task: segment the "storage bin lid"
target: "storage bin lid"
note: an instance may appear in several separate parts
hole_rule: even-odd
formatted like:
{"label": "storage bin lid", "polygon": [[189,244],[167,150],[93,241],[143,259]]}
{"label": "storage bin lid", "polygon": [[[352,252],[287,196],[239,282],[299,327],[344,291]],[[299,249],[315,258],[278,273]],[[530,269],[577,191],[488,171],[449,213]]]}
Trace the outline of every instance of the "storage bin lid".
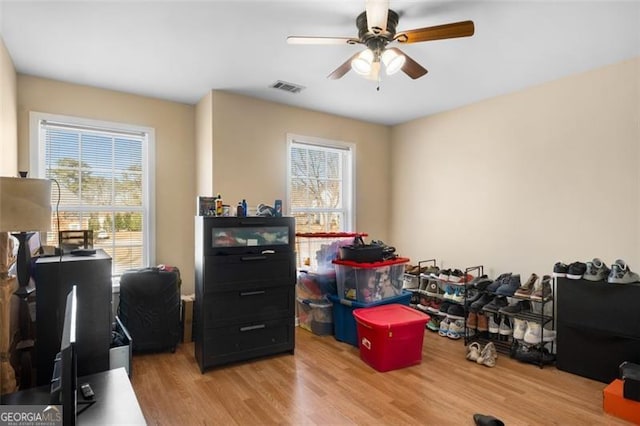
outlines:
{"label": "storage bin lid", "polygon": [[328,301],[324,300],[316,300],[304,299],[297,297],[296,296],[297,301],[302,304],[304,304],[311,307],[312,308],[327,308],[332,307],[332,303]]}
{"label": "storage bin lid", "polygon": [[370,269],[407,263],[411,260],[407,258],[398,257],[393,259],[388,260],[379,262],[374,262],[368,263],[351,261],[347,260],[341,260],[337,259],[332,261],[333,264],[353,267]]}
{"label": "storage bin lid", "polygon": [[430,320],[430,316],[406,306],[398,304],[388,304],[367,308],[358,308],[353,311],[353,316],[363,323],[372,327],[382,328],[389,328],[395,325],[404,325],[419,322],[426,323]]}

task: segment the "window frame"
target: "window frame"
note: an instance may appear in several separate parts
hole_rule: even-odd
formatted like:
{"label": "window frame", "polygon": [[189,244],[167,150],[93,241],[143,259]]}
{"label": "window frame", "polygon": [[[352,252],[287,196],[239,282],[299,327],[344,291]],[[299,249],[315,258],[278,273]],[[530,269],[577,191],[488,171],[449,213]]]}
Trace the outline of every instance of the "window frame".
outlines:
{"label": "window frame", "polygon": [[[155,209],[155,128],[131,124],[64,115],[30,111],[29,116],[29,177],[45,178],[45,160],[46,156],[44,139],[41,135],[41,121],[48,121],[62,123],[71,127],[86,127],[94,130],[118,133],[140,133],[145,135],[145,140],[142,144],[142,169],[143,183],[142,187],[143,201],[143,249],[143,266],[154,265],[156,256],[155,243],[155,230],[156,226]],[[117,279],[114,263],[112,267],[112,276]],[[52,201],[52,210],[55,209],[54,201]]]}
{"label": "window frame", "polygon": [[292,194],[292,176],[291,169],[292,165],[291,150],[294,144],[313,146],[321,148],[332,148],[348,152],[348,160],[343,163],[342,193],[345,215],[345,222],[343,232],[355,232],[356,226],[356,144],[344,141],[333,140],[290,133],[287,133],[287,208],[286,212],[293,215],[294,212],[291,204]]}

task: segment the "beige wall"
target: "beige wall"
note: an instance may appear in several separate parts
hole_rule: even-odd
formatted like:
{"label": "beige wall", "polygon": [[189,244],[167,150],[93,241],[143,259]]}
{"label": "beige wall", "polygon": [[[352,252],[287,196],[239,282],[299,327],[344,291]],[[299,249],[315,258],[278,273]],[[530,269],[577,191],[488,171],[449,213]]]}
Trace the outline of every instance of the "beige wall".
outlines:
{"label": "beige wall", "polygon": [[16,72],[11,58],[1,37],[0,38],[0,175],[5,176],[17,176],[18,167],[17,134],[17,93]]}
{"label": "beige wall", "polygon": [[182,273],[183,293],[194,292],[194,232],[195,196],[194,146],[195,134],[195,108],[189,105],[67,83],[22,75],[18,75],[18,120],[19,164],[21,169],[27,170],[29,165],[29,112],[34,111],[125,123],[155,128],[156,197],[155,202],[156,224],[156,264],[160,263],[178,266]]}
{"label": "beige wall", "polygon": [[195,160],[196,168],[196,194],[209,195],[213,194],[212,180],[211,180],[213,165],[212,143],[213,139],[213,96],[210,90],[197,104],[195,110],[196,146],[196,156]]}
{"label": "beige wall", "polygon": [[[251,208],[260,203],[272,205],[275,199],[282,199],[286,205],[287,165],[287,133],[355,143],[356,147],[356,230],[368,232],[372,238],[388,240],[388,219],[390,210],[386,201],[390,188],[389,138],[391,130],[386,126],[373,124],[318,112],[283,105],[219,91],[213,91],[213,140],[211,180],[213,193],[220,193],[225,201],[233,206],[244,197]],[[198,172],[199,177],[207,174]]]}
{"label": "beige wall", "polygon": [[608,264],[619,258],[625,259],[633,269],[640,271],[640,57],[632,60],[609,66],[394,127],[392,133],[392,197],[394,208],[391,220],[391,235],[394,244],[409,252],[413,259],[436,258],[443,267],[463,267],[481,264],[493,275],[509,271],[524,275],[550,273],[556,261],[586,261],[598,256]]}

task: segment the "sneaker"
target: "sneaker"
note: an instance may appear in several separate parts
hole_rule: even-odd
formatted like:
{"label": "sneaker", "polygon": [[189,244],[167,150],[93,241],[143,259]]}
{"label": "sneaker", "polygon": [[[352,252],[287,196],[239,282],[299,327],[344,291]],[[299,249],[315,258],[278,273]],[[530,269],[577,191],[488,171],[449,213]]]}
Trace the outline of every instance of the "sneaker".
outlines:
{"label": "sneaker", "polygon": [[570,264],[567,270],[566,277],[570,279],[581,279],[583,275],[586,271],[586,264],[581,262],[575,262]]}
{"label": "sneaker", "polygon": [[610,271],[606,264],[598,258],[594,258],[591,262],[586,262],[586,270],[583,275],[583,279],[590,281],[605,281],[609,275]]}
{"label": "sneaker", "polygon": [[513,338],[517,340],[522,340],[526,331],[527,327],[527,323],[524,319],[514,318],[513,333]]}
{"label": "sneaker", "polygon": [[475,286],[478,290],[483,291],[489,291],[488,288],[490,285],[494,284],[495,281],[491,279],[486,279],[488,280],[485,280],[477,282]]}
{"label": "sneaker", "polygon": [[508,304],[506,297],[501,296],[497,296],[489,303],[485,305],[485,306],[481,309],[485,311],[495,312],[497,313],[500,309],[507,306]]}
{"label": "sneaker", "polygon": [[449,328],[448,327],[447,337],[448,337],[455,340],[460,339],[464,332],[464,320],[462,319],[460,320],[450,321]]}
{"label": "sneaker", "polygon": [[426,278],[433,277],[435,274],[436,278],[439,274],[439,268],[436,266],[429,266],[422,272],[420,273],[421,277]]}
{"label": "sneaker", "polygon": [[519,345],[515,352],[513,357],[519,361],[529,363],[541,365],[549,364],[553,363],[555,359],[554,355],[550,354],[546,348],[541,349],[535,346]]}
{"label": "sneaker", "polygon": [[477,358],[476,363],[484,365],[490,367],[494,367],[496,363],[497,357],[497,352],[492,342],[489,342],[482,350],[479,357]]}
{"label": "sneaker", "polygon": [[455,287],[453,286],[447,285],[444,290],[443,299],[450,300],[452,300],[455,294]]}
{"label": "sneaker", "polygon": [[478,342],[472,342],[467,346],[467,350],[466,359],[475,362],[477,362],[477,358],[480,356],[482,348]]}
{"label": "sneaker", "polygon": [[509,336],[513,336],[513,329],[511,325],[511,322],[507,316],[502,316],[502,318],[499,326],[499,330],[498,332],[502,340],[508,340]]}
{"label": "sneaker", "polygon": [[557,262],[554,266],[553,271],[553,276],[556,277],[566,277],[568,267],[565,263],[561,262]]}
{"label": "sneaker", "polygon": [[458,303],[462,303],[465,299],[465,288],[462,286],[458,286],[454,287],[454,292],[452,296],[451,294],[450,300],[451,300]]}
{"label": "sneaker", "polygon": [[427,324],[427,329],[428,329],[433,332],[438,332],[440,328],[441,318],[437,316],[432,316],[434,317],[431,317]]}
{"label": "sneaker", "polygon": [[484,293],[474,288],[468,288],[465,290],[466,296],[465,300],[464,298],[465,306],[466,308],[470,307],[470,305],[481,298],[481,297]]}
{"label": "sneaker", "polygon": [[505,296],[513,296],[516,290],[518,290],[521,286],[520,274],[515,274],[510,276],[509,280],[496,289],[494,293]]}
{"label": "sneaker", "polygon": [[451,320],[459,320],[457,319],[464,320],[465,318],[465,313],[464,309],[461,305],[455,304],[451,304],[447,311],[447,317]]}
{"label": "sneaker", "polygon": [[493,300],[494,296],[490,295],[491,294],[484,293],[479,299],[472,303],[469,307],[470,310],[476,312],[480,311],[485,305],[489,303]]}
{"label": "sneaker", "polygon": [[529,298],[537,281],[539,277],[534,273],[532,273],[529,279],[515,291],[514,296],[516,297]]}
{"label": "sneaker", "polygon": [[543,328],[540,324],[530,321],[527,324],[527,329],[524,334],[523,338],[526,343],[535,345],[544,342],[551,342],[555,340],[556,336],[556,331]]}
{"label": "sneaker", "polygon": [[428,295],[434,297],[442,297],[444,293],[443,292],[436,281],[430,280],[432,281],[428,281],[425,292]]}
{"label": "sneaker", "polygon": [[440,312],[440,310],[442,303],[441,301],[435,298],[432,298],[428,305],[426,307],[427,311],[428,311],[432,313],[436,313]]}
{"label": "sneaker", "polygon": [[440,306],[439,314],[445,315],[448,313],[448,309],[453,305],[451,302],[442,302]]}
{"label": "sneaker", "polygon": [[439,272],[438,279],[439,279],[443,281],[448,281],[451,273],[451,270],[449,269],[444,269],[446,270],[442,270]]}
{"label": "sneaker", "polygon": [[608,277],[608,282],[611,283],[623,284],[640,282],[640,276],[636,273],[632,272],[627,265],[624,260],[618,259],[611,267],[611,271]]}
{"label": "sneaker", "polygon": [[450,282],[459,283],[463,280],[464,274],[461,270],[457,269],[454,269],[450,274],[448,278],[449,283]]}
{"label": "sneaker", "polygon": [[488,327],[489,335],[494,338],[497,338],[499,334],[499,325],[495,320],[495,316],[491,314],[492,315],[487,315],[488,319]]}
{"label": "sneaker", "polygon": [[530,297],[531,300],[540,301],[548,299],[552,296],[551,279],[552,279],[550,275],[545,275],[540,283],[534,289]]}
{"label": "sneaker", "polygon": [[448,318],[444,318],[440,323],[438,334],[441,336],[446,337],[449,329],[450,323],[450,322]]}
{"label": "sneaker", "polygon": [[495,292],[501,285],[506,284],[509,282],[509,277],[513,274],[511,273],[506,273],[499,275],[494,282],[488,285],[485,289],[486,291],[491,292]]}
{"label": "sneaker", "polygon": [[515,303],[499,309],[499,314],[514,315],[520,313],[524,311],[530,311],[530,301],[522,300]]}
{"label": "sneaker", "polygon": [[488,316],[480,312],[476,314],[477,316],[477,331],[480,332],[488,332]]}

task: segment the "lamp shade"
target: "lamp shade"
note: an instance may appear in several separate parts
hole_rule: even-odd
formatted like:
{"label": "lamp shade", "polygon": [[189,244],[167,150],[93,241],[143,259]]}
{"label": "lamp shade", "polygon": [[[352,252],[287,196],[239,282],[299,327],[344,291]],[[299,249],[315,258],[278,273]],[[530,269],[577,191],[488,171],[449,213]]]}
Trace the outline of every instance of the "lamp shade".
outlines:
{"label": "lamp shade", "polygon": [[23,232],[46,231],[51,230],[51,181],[43,179],[0,177],[0,232]]}
{"label": "lamp shade", "polygon": [[370,49],[366,49],[353,59],[351,63],[352,69],[357,73],[361,75],[367,75],[371,72],[371,68],[374,57],[373,53]]}
{"label": "lamp shade", "polygon": [[385,50],[382,54],[381,58],[385,66],[387,75],[392,75],[399,71],[404,65],[406,58],[404,55],[401,55],[392,50]]}

